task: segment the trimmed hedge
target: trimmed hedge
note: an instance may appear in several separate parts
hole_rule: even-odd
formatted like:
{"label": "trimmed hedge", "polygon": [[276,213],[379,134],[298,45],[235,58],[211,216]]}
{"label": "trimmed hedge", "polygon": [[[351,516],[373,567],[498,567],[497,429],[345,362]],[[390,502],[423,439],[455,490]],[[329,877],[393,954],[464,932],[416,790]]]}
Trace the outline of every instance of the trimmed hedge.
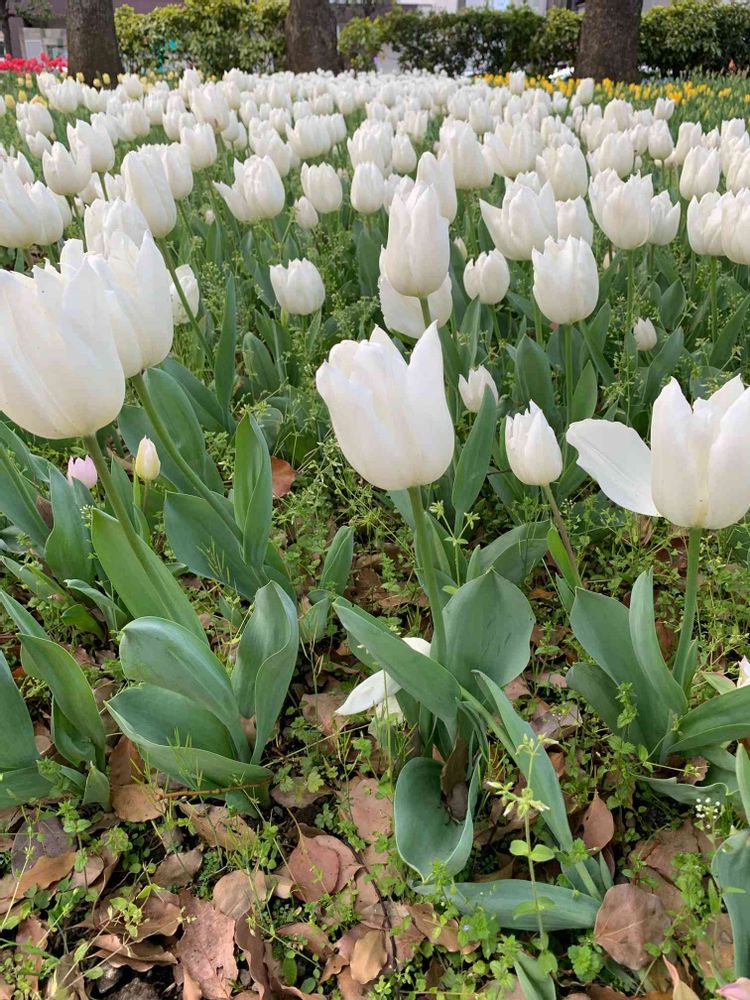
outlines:
{"label": "trimmed hedge", "polygon": [[198,68],[208,75],[219,75],[234,66],[249,72],[270,72],[283,68],[285,51],[284,24],[287,8],[286,0],[253,0],[252,4],[244,0],[185,0],[184,4],[172,4],[157,8],[146,14],[140,14],[127,4],[115,10],[115,23],[124,64],[132,71],[143,72],[188,64]]}
{"label": "trimmed hedge", "polygon": [[342,30],[339,37],[339,49],[350,66],[357,69],[372,69],[379,51],[387,44],[395,51],[403,68],[443,71],[451,75],[476,74],[501,74],[519,66],[541,71],[558,62],[569,62],[574,59],[581,19],[579,15],[561,8],[553,10],[546,18],[524,6],[500,11],[488,9],[470,8],[457,14],[435,13],[425,15],[396,8],[376,19],[354,18]]}
{"label": "trimmed hedge", "polygon": [[[452,75],[503,74],[520,66],[535,74],[547,74],[558,67],[574,64],[582,16],[563,8],[553,8],[544,18],[524,5],[500,11],[472,7],[457,14],[435,13],[424,15],[396,7],[376,19],[354,18],[345,25],[339,35],[339,50],[350,68],[372,70],[383,46],[391,46],[403,68],[444,71]],[[273,71],[284,67],[284,24],[287,0],[187,0],[139,14],[126,4],[115,11],[115,18],[123,59],[130,70],[143,71],[191,64],[210,74],[220,74],[234,65],[246,71]],[[664,74],[726,71],[733,62],[738,69],[750,68],[750,0],[673,0],[669,6],[652,8],[641,20],[640,46],[642,63]]]}
{"label": "trimmed hedge", "polygon": [[[422,15],[397,8],[376,19],[355,18],[342,29],[339,39],[340,52],[352,69],[372,69],[380,50],[386,45],[395,51],[403,68],[444,70],[451,74],[503,74],[520,66],[536,74],[547,74],[559,66],[574,65],[582,16],[562,8],[553,8],[544,18],[524,6],[500,11],[471,8],[456,14],[439,13]],[[642,16],[640,38],[641,62],[664,74],[676,75],[694,72],[726,72],[732,61],[738,69],[750,68],[750,0],[725,3],[720,0],[673,0],[669,6],[654,8]]]}

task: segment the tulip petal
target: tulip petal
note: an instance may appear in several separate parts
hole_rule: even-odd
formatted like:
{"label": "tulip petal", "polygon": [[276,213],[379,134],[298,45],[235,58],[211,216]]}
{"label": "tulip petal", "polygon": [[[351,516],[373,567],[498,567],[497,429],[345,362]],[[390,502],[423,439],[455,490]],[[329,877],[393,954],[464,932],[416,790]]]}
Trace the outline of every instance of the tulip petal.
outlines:
{"label": "tulip petal", "polygon": [[709,502],[705,526],[712,529],[724,528],[741,520],[750,508],[750,389],[746,389],[739,398],[734,401],[723,416],[719,434],[711,449],[708,468]]}
{"label": "tulip petal", "polygon": [[604,494],[621,507],[645,515],[658,516],[659,512],[654,503],[651,492],[651,454],[648,447],[635,430],[620,423],[594,419],[588,419],[571,424],[565,438],[578,452],[578,464],[595,479]]}
{"label": "tulip petal", "polygon": [[384,670],[378,670],[359,684],[352,690],[343,704],[336,710],[335,715],[349,716],[370,710],[398,692],[402,688],[396,681],[389,677]]}

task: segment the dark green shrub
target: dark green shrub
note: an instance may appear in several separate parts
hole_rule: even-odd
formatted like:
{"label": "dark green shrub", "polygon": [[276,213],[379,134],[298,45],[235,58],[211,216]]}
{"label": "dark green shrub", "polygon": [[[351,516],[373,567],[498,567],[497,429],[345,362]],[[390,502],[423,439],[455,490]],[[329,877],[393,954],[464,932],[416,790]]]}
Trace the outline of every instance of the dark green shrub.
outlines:
{"label": "dark green shrub", "polygon": [[194,65],[208,75],[218,75],[235,66],[246,71],[271,71],[284,67],[284,23],[287,7],[285,0],[256,0],[252,4],[241,0],[187,0],[184,4],[171,4],[146,14],[139,14],[126,4],[115,11],[117,33],[124,62],[129,69],[139,71],[165,68],[173,63]]}

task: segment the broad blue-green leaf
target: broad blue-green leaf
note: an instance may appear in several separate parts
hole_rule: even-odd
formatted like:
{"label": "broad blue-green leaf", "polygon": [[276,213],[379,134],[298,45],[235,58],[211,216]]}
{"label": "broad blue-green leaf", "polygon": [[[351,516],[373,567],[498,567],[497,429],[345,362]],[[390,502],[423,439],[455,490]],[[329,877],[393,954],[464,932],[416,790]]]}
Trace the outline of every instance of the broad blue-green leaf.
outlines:
{"label": "broad blue-green leaf", "polygon": [[133,551],[119,522],[100,511],[95,509],[92,520],[92,540],[95,552],[116,592],[133,617],[156,616],[177,622],[206,642],[205,632],[185,592],[169,571],[163,562],[144,541],[137,539],[139,558]]}
{"label": "broad blue-green leaf", "polygon": [[750,687],[742,687],[710,699],[689,712],[681,719],[677,739],[671,748],[672,752],[685,756],[692,756],[701,749],[744,738],[750,735]]}
{"label": "broad blue-green leaf", "polygon": [[31,635],[21,635],[22,653],[22,663],[27,674],[43,681],[49,687],[56,702],[66,717],[96,749],[97,763],[103,767],[105,740],[105,732],[92,691],[79,664],[65,649],[50,640]]}
{"label": "broad blue-green leaf", "polygon": [[35,501],[36,490],[32,483],[20,472],[6,449],[0,444],[0,509],[12,524],[28,535],[34,545],[41,551],[45,543],[49,529],[37,510]]}
{"label": "broad blue-green leaf", "polygon": [[616,686],[629,685],[632,700],[637,710],[639,726],[646,740],[647,749],[652,752],[665,737],[671,724],[670,706],[656,699],[651,681],[641,666],[632,644],[628,611],[621,603],[612,598],[586,590],[578,589],[570,616],[570,624],[577,639],[592,658],[604,671]]}
{"label": "broad blue-green leaf", "polygon": [[247,740],[241,727],[238,706],[227,671],[205,643],[184,628],[170,621],[148,617],[131,622],[124,630],[119,651],[124,674],[130,680],[170,690],[187,698],[203,709],[211,712],[221,721],[235,742],[235,752],[243,759],[247,753]]}
{"label": "broad blue-green leaf", "polygon": [[675,717],[681,716],[687,709],[687,700],[681,686],[675,680],[664,659],[659,644],[654,617],[653,594],[653,570],[643,571],[636,581],[632,591],[629,612],[630,635],[635,653],[644,674],[649,680],[654,690],[655,697],[666,704]]}
{"label": "broad blue-green leaf", "polygon": [[542,911],[542,923],[546,931],[584,929],[593,928],[600,902],[584,893],[552,884],[537,883],[536,888],[527,880],[504,879],[492,882],[476,883],[458,883],[446,890],[447,898],[463,913],[470,913],[478,907],[494,917],[501,927],[522,931],[536,931],[539,923],[536,912],[517,915],[518,908],[539,898],[548,900],[554,905]]}
{"label": "broad blue-green leaf", "polygon": [[524,334],[517,349],[515,361],[516,369],[515,373],[516,387],[515,397],[519,405],[526,406],[532,400],[542,409],[550,422],[554,422],[557,416],[554,389],[550,364],[547,355],[537,343]]}
{"label": "broad blue-green leaf", "polygon": [[462,686],[476,694],[480,691],[474,674],[478,671],[493,679],[498,685],[503,686],[519,675],[528,664],[530,653],[530,637],[534,622],[533,612],[526,598],[516,586],[491,570],[482,576],[463,585],[451,596],[444,609],[444,619],[446,634],[446,665]]}
{"label": "broad blue-green leaf", "polygon": [[54,467],[50,465],[50,494],[54,523],[45,545],[45,560],[56,577],[62,580],[69,578],[78,578],[91,582],[94,570],[89,532],[84,522],[73,485]]}
{"label": "broad blue-green leaf", "polygon": [[31,766],[39,756],[35,742],[33,725],[23,697],[17,686],[3,654],[0,651],[0,771],[12,770]]}
{"label": "broad blue-green leaf", "polygon": [[553,835],[560,849],[568,852],[573,847],[573,838],[570,830],[565,803],[557,776],[541,741],[528,724],[518,716],[505,694],[490,677],[479,675],[478,679],[499,714],[506,736],[505,747],[528,782],[534,798],[544,803],[548,808],[541,813],[541,819]]}
{"label": "broad blue-green leaf", "polygon": [[182,696],[164,689],[134,687],[122,691],[108,703],[108,709],[123,733],[134,742],[148,763],[193,788],[229,787],[239,785],[251,786],[267,782],[272,774],[267,769],[231,758],[231,741],[228,733],[214,715],[199,708]]}
{"label": "broad blue-green leaf", "polygon": [[[248,564],[244,557],[239,537],[208,502],[202,498],[191,494],[167,493],[164,503],[165,528],[170,545],[177,559],[198,575],[224,583],[249,600],[253,600],[257,589],[263,580],[262,567]],[[231,505],[227,504],[227,508],[231,513]]]}
{"label": "broad blue-green leaf", "polygon": [[41,775],[35,763],[28,766],[14,770],[0,771],[0,808],[5,808],[27,804],[50,795],[52,790],[52,784],[49,779]]}
{"label": "broad blue-green leaf", "polygon": [[236,663],[230,680],[239,710],[244,717],[256,717],[256,738],[252,760],[258,761],[282,709],[295,668],[299,643],[299,634],[296,607],[284,592],[276,583],[270,583],[258,591],[252,615],[242,635],[237,651]]}
{"label": "broad blue-green leaf", "polygon": [[235,439],[236,450],[233,495],[235,519],[242,532],[244,558],[252,564],[260,566],[264,563],[272,519],[272,507],[273,501],[271,463],[266,441],[255,420],[247,413],[237,428]]}
{"label": "broad blue-green leaf", "polygon": [[722,896],[732,927],[734,942],[734,976],[739,977],[750,977],[750,833],[746,830],[742,830],[728,837],[716,850],[712,863],[712,873],[722,892]]}
{"label": "broad blue-green leaf", "polygon": [[490,390],[486,388],[483,401],[466,441],[461,449],[454,478],[451,498],[455,513],[455,530],[460,533],[463,517],[471,508],[480,492],[488,471],[497,421],[497,404]]}
{"label": "broad blue-green leaf", "polygon": [[519,586],[547,551],[546,537],[548,530],[548,522],[532,522],[511,529],[480,550],[478,558],[481,571],[492,570]]}
{"label": "broad blue-green leaf", "polygon": [[232,392],[235,376],[235,355],[237,343],[237,312],[235,278],[230,274],[225,285],[224,311],[220,336],[216,349],[214,368],[214,379],[217,399],[221,407],[226,428],[232,431],[234,424],[231,409]]}
{"label": "broad blue-green leaf", "polygon": [[396,784],[394,804],[394,824],[396,844],[401,858],[422,877],[423,881],[428,881],[436,865],[449,875],[455,875],[464,868],[471,852],[473,836],[473,811],[478,783],[476,770],[471,781],[466,815],[463,821],[455,821],[446,809],[441,796],[441,763],[423,756],[408,761],[401,771]]}

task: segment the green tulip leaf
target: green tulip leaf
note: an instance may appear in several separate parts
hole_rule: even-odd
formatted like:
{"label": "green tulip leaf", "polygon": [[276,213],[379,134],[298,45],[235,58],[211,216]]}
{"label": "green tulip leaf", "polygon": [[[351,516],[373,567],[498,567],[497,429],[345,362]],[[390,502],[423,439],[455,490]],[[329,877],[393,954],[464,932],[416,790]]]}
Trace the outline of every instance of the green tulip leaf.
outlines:
{"label": "green tulip leaf", "polygon": [[394,803],[394,822],[396,845],[402,859],[422,877],[423,881],[429,881],[437,866],[441,872],[454,876],[464,868],[471,852],[473,839],[473,810],[477,795],[478,773],[475,769],[468,791],[468,803],[464,819],[457,821],[451,816],[442,800],[441,777],[443,766],[440,762],[422,757],[409,760],[401,771],[396,784]]}
{"label": "green tulip leaf", "polygon": [[237,651],[236,662],[232,675],[231,682],[236,701],[243,716],[256,718],[256,740],[252,760],[257,763],[281,712],[295,668],[299,644],[299,632],[295,605],[277,584],[270,583],[258,591],[252,616],[244,630]]}
{"label": "green tulip leaf", "polygon": [[95,552],[115,590],[133,617],[156,616],[176,622],[206,642],[205,632],[185,592],[163,562],[144,541],[137,540],[142,559],[135,555],[118,521],[99,510],[94,510],[92,521],[92,539]]}

